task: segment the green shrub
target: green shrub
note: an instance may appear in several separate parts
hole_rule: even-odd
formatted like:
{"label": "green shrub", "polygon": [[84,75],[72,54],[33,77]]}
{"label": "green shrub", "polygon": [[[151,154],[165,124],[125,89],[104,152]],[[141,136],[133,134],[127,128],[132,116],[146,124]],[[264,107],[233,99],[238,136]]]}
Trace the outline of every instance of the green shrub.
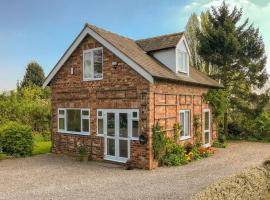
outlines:
{"label": "green shrub", "polygon": [[223,142],[220,142],[220,140],[215,140],[213,143],[212,147],[219,148],[226,148],[227,146],[228,145]]}
{"label": "green shrub", "polygon": [[32,134],[31,127],[26,125],[22,125],[15,122],[9,122],[1,127],[0,129],[1,143],[3,152],[13,156],[27,156],[32,154],[33,146],[33,139]]}
{"label": "green shrub", "polygon": [[164,165],[171,166],[177,166],[189,163],[183,158],[179,157],[179,155],[175,154],[169,154],[164,157],[164,162],[163,160]]}
{"label": "green shrub", "polygon": [[202,156],[199,151],[197,147],[193,147],[193,150],[192,148],[191,152],[193,156],[193,159],[195,160],[199,160],[203,157]]}
{"label": "green shrub", "polygon": [[49,153],[51,150],[51,143],[50,141],[46,141],[38,142],[35,141],[32,153],[32,155],[36,155]]}
{"label": "green shrub", "polygon": [[79,160],[82,161],[87,161],[88,159],[88,153],[87,146],[85,145],[80,145],[79,148]]}
{"label": "green shrub", "polygon": [[194,148],[192,144],[190,143],[186,143],[184,146],[184,147],[186,154],[189,154],[192,150]]}
{"label": "green shrub", "polygon": [[168,142],[168,139],[165,132],[161,130],[161,128],[158,123],[156,124],[155,124],[152,130],[153,132],[153,142],[152,147],[153,145],[153,150],[154,158],[160,163],[165,155],[166,153],[166,146]]}
{"label": "green shrub", "polygon": [[7,155],[3,153],[0,153],[0,161],[6,159],[7,157]]}

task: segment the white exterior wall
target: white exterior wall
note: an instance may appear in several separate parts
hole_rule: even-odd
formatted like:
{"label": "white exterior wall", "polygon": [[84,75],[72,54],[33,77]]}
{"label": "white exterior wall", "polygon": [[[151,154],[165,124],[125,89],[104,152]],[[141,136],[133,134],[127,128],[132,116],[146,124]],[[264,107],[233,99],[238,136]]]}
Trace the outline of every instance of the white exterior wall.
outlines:
{"label": "white exterior wall", "polygon": [[180,43],[178,43],[176,48],[181,51],[188,53],[188,51],[185,43],[183,39]]}
{"label": "white exterior wall", "polygon": [[176,54],[175,49],[165,49],[167,50],[162,50],[154,52],[152,55],[153,56],[162,63],[173,71],[176,72]]}
{"label": "white exterior wall", "polygon": [[176,73],[177,73],[176,62],[176,49],[180,50],[181,51],[189,53],[188,49],[184,41],[185,40],[181,40],[177,45],[175,50],[174,48],[163,50],[157,51],[152,53],[151,55],[162,63],[166,66],[171,70]]}

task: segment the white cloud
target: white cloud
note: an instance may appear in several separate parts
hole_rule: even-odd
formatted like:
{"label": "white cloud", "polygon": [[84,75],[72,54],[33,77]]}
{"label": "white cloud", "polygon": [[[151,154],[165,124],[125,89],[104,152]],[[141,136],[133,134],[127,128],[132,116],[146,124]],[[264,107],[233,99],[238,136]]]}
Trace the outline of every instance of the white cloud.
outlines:
{"label": "white cloud", "polygon": [[[259,27],[261,35],[262,35],[264,42],[266,46],[266,53],[268,57],[268,61],[266,67],[269,74],[270,74],[270,36],[269,32],[270,24],[270,3],[269,1],[257,0],[226,0],[226,4],[227,2],[232,9],[235,5],[239,8],[243,8],[243,17],[244,19],[249,18],[251,24],[252,23],[253,23],[255,27]],[[190,13],[194,12],[198,14],[202,11],[204,11],[212,7],[213,6],[215,7],[220,5],[224,1],[222,0],[194,0],[189,4],[184,7],[184,11],[188,13]]]}

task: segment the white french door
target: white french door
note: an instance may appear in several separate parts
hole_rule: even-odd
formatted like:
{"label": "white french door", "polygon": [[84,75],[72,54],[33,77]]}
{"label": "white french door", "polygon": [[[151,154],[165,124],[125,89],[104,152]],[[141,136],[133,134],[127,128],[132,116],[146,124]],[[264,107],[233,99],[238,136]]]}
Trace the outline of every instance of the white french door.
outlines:
{"label": "white french door", "polygon": [[130,151],[131,129],[131,118],[132,110],[116,109],[110,109],[106,110],[103,110],[104,114],[104,159],[119,162],[126,162],[130,157]]}
{"label": "white french door", "polygon": [[210,129],[211,131],[211,125],[210,110],[208,109],[204,109],[203,113],[204,115],[204,132],[203,130],[204,138],[204,145],[205,147],[209,147],[210,145],[211,133]]}

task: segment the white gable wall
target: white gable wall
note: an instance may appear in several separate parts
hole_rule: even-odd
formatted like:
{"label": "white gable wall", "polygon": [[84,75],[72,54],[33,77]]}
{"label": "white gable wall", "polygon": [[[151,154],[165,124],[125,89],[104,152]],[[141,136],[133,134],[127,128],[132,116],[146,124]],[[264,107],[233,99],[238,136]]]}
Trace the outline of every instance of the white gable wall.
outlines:
{"label": "white gable wall", "polygon": [[176,62],[176,50],[177,49],[183,52],[185,52],[189,54],[189,49],[188,49],[185,37],[183,36],[177,45],[176,48],[167,49],[153,52],[151,55],[174,72],[177,73]]}
{"label": "white gable wall", "polygon": [[158,60],[163,64],[173,71],[176,72],[176,53],[174,48],[170,49],[169,49],[157,51],[153,53],[152,52],[152,56],[156,58]]}
{"label": "white gable wall", "polygon": [[181,41],[178,43],[176,48],[181,51],[188,53],[187,47],[183,39],[182,41]]}

